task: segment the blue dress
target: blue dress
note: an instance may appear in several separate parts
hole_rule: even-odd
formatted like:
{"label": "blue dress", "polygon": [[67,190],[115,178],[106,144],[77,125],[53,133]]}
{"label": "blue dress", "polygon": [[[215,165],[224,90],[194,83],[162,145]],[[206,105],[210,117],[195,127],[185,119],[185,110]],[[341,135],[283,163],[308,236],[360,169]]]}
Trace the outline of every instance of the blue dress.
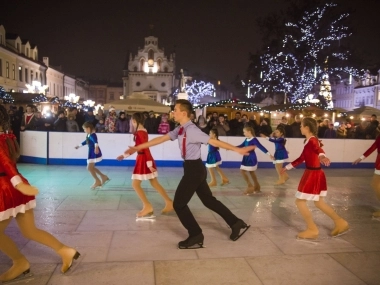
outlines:
{"label": "blue dress", "polygon": [[[254,149],[253,151],[250,151],[248,156],[243,156],[242,164],[240,168],[241,169],[248,171],[255,171],[257,168],[257,162],[258,164],[257,157]],[[256,137],[251,137],[253,138],[248,138],[240,145],[236,147],[238,147],[255,146],[265,153],[268,153],[268,150],[258,141]]]}
{"label": "blue dress", "polygon": [[274,161],[273,162],[274,164],[278,163],[282,163],[285,162],[286,159],[288,159],[288,153],[285,147],[285,140],[283,137],[277,138],[273,137],[269,137],[268,139],[269,141],[274,143],[275,145]]}
{"label": "blue dress", "polygon": [[81,143],[82,146],[86,145],[87,143],[88,147],[88,156],[87,163],[93,163],[100,162],[102,159],[102,154],[100,148],[98,154],[95,154],[95,145],[99,144],[98,143],[97,137],[96,133],[92,133],[88,135],[87,134],[86,140]]}
{"label": "blue dress", "polygon": [[210,168],[215,167],[221,164],[222,162],[218,147],[215,147],[209,144],[208,147],[208,154],[205,167]]}

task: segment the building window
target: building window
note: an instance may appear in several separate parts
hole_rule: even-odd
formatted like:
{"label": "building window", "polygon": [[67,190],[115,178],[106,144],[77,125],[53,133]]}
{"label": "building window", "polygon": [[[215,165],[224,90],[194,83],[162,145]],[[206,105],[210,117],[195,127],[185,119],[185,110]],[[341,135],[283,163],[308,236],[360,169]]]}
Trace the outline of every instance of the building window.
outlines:
{"label": "building window", "polygon": [[136,86],[140,86],[141,85],[140,82],[136,82]]}
{"label": "building window", "polygon": [[19,81],[23,82],[22,81],[22,67],[20,66],[18,67],[19,71]]}
{"label": "building window", "polygon": [[20,44],[18,43],[16,43],[16,47],[18,52],[20,52]]}
{"label": "building window", "polygon": [[7,60],[6,65],[6,78],[9,78],[9,63]]}
{"label": "building window", "polygon": [[16,79],[15,72],[15,64],[12,64],[12,79],[15,80]]}
{"label": "building window", "polygon": [[25,82],[28,83],[29,83],[28,70],[29,69],[25,68]]}
{"label": "building window", "polygon": [[30,77],[31,83],[34,79],[32,78],[34,78],[34,74],[32,69],[30,72]]}
{"label": "building window", "polygon": [[3,43],[3,36],[4,35],[0,34],[0,45],[4,44]]}
{"label": "building window", "polygon": [[148,59],[150,59],[154,60],[154,52],[151,48],[148,52]]}
{"label": "building window", "polygon": [[165,81],[164,83],[163,81],[161,84],[162,87],[165,87],[166,85]]}
{"label": "building window", "polygon": [[43,80],[42,73],[40,73],[40,81],[43,86]]}
{"label": "building window", "polygon": [[[0,59],[0,76],[3,76],[2,71],[2,59]],[[380,94],[380,93],[379,92],[379,94]]]}
{"label": "building window", "polygon": [[110,92],[110,100],[114,100],[114,92]]}
{"label": "building window", "polygon": [[29,48],[26,48],[26,56],[29,57]]}

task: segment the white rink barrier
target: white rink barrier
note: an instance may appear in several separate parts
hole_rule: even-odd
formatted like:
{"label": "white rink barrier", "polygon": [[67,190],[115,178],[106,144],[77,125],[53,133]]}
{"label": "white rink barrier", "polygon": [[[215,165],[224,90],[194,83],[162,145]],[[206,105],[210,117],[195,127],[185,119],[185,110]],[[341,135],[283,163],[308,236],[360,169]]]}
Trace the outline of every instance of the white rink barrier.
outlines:
{"label": "white rink barrier", "polygon": [[[52,132],[26,131],[21,133],[21,156],[20,161],[29,163],[59,165],[86,165],[87,156],[88,150],[87,145],[76,150],[75,147],[85,140],[86,133]],[[359,164],[353,167],[352,162],[358,158],[373,144],[374,140],[336,139],[322,139],[323,147],[327,156],[331,161],[331,167],[336,168],[374,168],[374,164],[377,154],[377,150]],[[134,166],[136,154],[129,157],[120,162],[116,160],[116,157],[121,154],[130,146],[134,145],[133,135],[129,134],[117,134],[99,133],[97,135],[103,158],[99,165],[126,166]],[[182,166],[183,161],[181,157],[178,145],[178,141],[169,141],[153,147],[149,149],[158,166]],[[303,148],[304,139],[292,138],[287,138],[286,147],[289,153],[289,162],[299,157]],[[220,152],[223,162],[223,167],[239,167],[242,159],[242,156],[232,151],[227,151],[221,148]],[[269,157],[258,149],[255,149],[259,162],[259,166],[264,168],[273,167],[273,164]],[[244,137],[220,137],[219,139],[234,145],[239,145],[244,141]],[[263,138],[258,138],[261,144],[274,154],[274,144]],[[208,148],[206,145],[202,145],[202,160],[206,160]],[[149,135],[149,139],[155,138],[160,135]]]}

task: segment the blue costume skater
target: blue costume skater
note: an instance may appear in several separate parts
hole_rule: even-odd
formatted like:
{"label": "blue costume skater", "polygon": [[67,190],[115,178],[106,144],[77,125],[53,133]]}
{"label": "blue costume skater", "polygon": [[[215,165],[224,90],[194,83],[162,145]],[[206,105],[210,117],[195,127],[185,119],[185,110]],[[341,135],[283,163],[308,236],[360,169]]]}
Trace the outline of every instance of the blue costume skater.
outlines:
{"label": "blue costume skater", "polygon": [[96,133],[92,133],[88,135],[87,134],[86,140],[81,143],[82,146],[86,145],[87,143],[88,147],[88,156],[87,163],[93,163],[100,162],[102,159],[102,154],[100,148],[97,149],[99,150],[98,154],[95,154],[95,148],[98,144],[97,136]]}
{"label": "blue costume skater", "polygon": [[221,164],[222,162],[218,147],[215,147],[209,144],[208,147],[208,154],[205,167],[206,166],[208,168],[212,168],[217,166]]}
{"label": "blue costume skater", "polygon": [[[257,168],[257,162],[258,164],[257,157],[254,149],[253,151],[250,151],[248,156],[243,156],[242,164],[240,168],[241,169],[248,171],[255,171]],[[236,146],[238,147],[255,146],[268,155],[270,155],[270,154],[266,148],[262,145],[261,144],[256,137],[251,137],[253,138],[246,138],[244,142],[240,145]]]}
{"label": "blue costume skater", "polygon": [[273,162],[274,164],[278,163],[282,163],[286,161],[287,158],[288,160],[288,153],[285,147],[285,142],[286,142],[285,138],[281,137],[279,138],[271,137],[267,137],[267,138],[269,141],[274,143],[275,145],[274,161]]}

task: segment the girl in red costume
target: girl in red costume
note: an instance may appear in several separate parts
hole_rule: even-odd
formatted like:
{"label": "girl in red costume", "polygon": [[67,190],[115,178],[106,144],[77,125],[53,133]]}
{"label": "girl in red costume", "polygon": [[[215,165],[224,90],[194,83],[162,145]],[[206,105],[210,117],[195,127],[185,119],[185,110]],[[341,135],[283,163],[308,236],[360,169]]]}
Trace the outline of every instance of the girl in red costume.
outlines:
{"label": "girl in red costume", "polygon": [[[373,178],[371,184],[371,186],[375,192],[376,196],[380,201],[380,135],[378,135],[375,141],[369,149],[359,158],[353,162],[353,164],[357,164],[367,157],[374,151],[377,149],[377,153],[378,152],[375,164],[375,169]],[[380,217],[380,211],[375,211],[372,215],[377,218]]]}
{"label": "girl in red costume", "polygon": [[300,157],[282,169],[282,173],[295,167],[305,161],[306,169],[302,177],[296,193],[296,204],[307,225],[307,229],[305,231],[298,233],[297,238],[306,239],[316,239],[319,233],[318,229],[314,222],[307,205],[307,201],[314,201],[315,206],[331,218],[335,222],[335,227],[331,234],[334,237],[342,234],[348,231],[349,227],[347,222],[339,216],[337,214],[330,206],[326,204],[323,197],[325,197],[327,193],[327,188],[325,174],[321,168],[321,164],[328,166],[330,165],[330,161],[326,156],[317,137],[317,122],[312,118],[304,118],[301,124],[301,133],[305,135],[306,139],[303,151]]}
{"label": "girl in red costume", "polygon": [[38,194],[38,189],[30,185],[26,179],[19,173],[16,167],[16,162],[19,155],[19,148],[15,136],[6,133],[9,129],[9,117],[4,106],[0,104],[0,250],[12,260],[13,264],[11,268],[0,276],[0,283],[18,278],[26,277],[30,275],[30,265],[27,259],[19,250],[14,242],[4,232],[14,216],[23,236],[52,248],[62,259],[61,273],[66,273],[72,265],[73,260],[78,258],[80,255],[76,250],[63,244],[52,235],[42,230],[38,229],[35,225],[33,208],[37,207],[34,195]]}
{"label": "girl in red costume", "polygon": [[[154,218],[152,205],[148,200],[143,189],[141,187],[141,182],[144,180],[149,180],[153,188],[155,188],[164,199],[165,201],[165,207],[162,211],[164,214],[174,210],[172,200],[168,196],[164,188],[160,184],[157,179],[157,172],[155,162],[150,152],[149,148],[138,151],[136,162],[132,177],[132,185],[141,200],[143,204],[143,208],[136,216],[137,219],[144,218]],[[134,113],[131,120],[133,126],[136,131],[134,135],[135,146],[137,146],[148,141],[148,134],[144,126],[144,116],[140,113]],[[135,151],[129,149],[124,152],[124,154],[117,157],[119,161],[127,157]]]}

